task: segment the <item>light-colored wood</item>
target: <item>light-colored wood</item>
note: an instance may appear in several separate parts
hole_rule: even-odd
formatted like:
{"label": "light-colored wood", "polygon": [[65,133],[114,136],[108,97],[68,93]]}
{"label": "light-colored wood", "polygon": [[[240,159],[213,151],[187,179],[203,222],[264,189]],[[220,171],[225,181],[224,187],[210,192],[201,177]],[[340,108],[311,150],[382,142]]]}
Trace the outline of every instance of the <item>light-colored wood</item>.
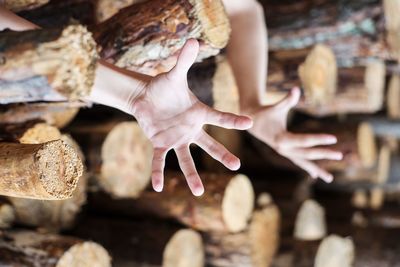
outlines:
{"label": "light-colored wood", "polygon": [[83,26],[74,25],[61,29],[42,29],[19,32],[6,31],[0,34],[1,47],[0,68],[0,104],[25,102],[48,101],[77,100],[89,95],[94,79],[97,56],[96,44],[91,35]]}
{"label": "light-colored wood", "polygon": [[41,103],[19,104],[14,104],[3,106],[4,108],[0,113],[0,122],[5,124],[24,123],[36,120],[45,122],[58,128],[62,128],[69,124],[75,117],[79,111],[79,107],[84,106],[82,103],[68,103],[56,102],[54,103]]}
{"label": "light-colored wood", "polygon": [[0,243],[0,265],[5,266],[35,266],[58,267],[111,267],[111,258],[105,249],[100,245],[96,243],[88,241],[84,241],[76,238],[57,235],[44,234],[28,231],[8,231],[3,233]]}
{"label": "light-colored wood", "polygon": [[212,231],[224,233],[236,233],[246,229],[254,208],[254,193],[252,185],[248,177],[240,174],[205,174],[200,173],[205,189],[205,194],[200,197],[193,196],[183,175],[179,174],[171,174],[167,173],[165,176],[165,183],[163,192],[158,193],[149,188],[141,193],[139,198],[135,199],[124,199],[112,202],[109,197],[98,195],[92,199],[93,206],[108,211],[138,218],[144,215],[150,215],[162,218],[172,219],[194,229],[201,231]]}
{"label": "light-colored wood", "polygon": [[323,240],[320,245],[318,249],[316,257],[314,267],[352,267],[355,257],[355,246],[351,238],[342,238],[338,236],[334,235],[330,235]]}
{"label": "light-colored wood", "polygon": [[131,5],[146,1],[147,0],[97,0],[96,3],[96,19],[98,23],[102,22],[110,18],[114,15],[116,14],[122,9]]}
{"label": "light-colored wood", "polygon": [[[87,174],[84,170],[83,174],[80,178],[71,198],[56,201],[50,200],[39,200],[9,197],[8,199],[14,208],[16,220],[19,224],[34,227],[39,227],[48,231],[56,231],[68,229],[74,225],[77,214],[81,211],[81,207],[85,204],[86,200],[87,178]],[[80,150],[79,146],[69,135],[63,135],[58,137],[75,149],[80,159],[84,162],[84,158],[83,154]],[[37,141],[33,138],[32,142]]]}
{"label": "light-colored wood", "polygon": [[388,88],[387,97],[387,110],[389,118],[394,119],[400,119],[400,76],[398,75],[393,75],[390,80]]}
{"label": "light-colored wood", "polygon": [[374,133],[374,131],[372,127],[369,123],[363,123],[359,125],[358,130],[357,136],[358,152],[360,156],[361,162],[364,167],[369,168],[373,167],[376,164],[378,157],[376,139]]}
{"label": "light-colored wood", "polygon": [[10,205],[5,203],[1,203],[3,204],[0,204],[0,229],[8,229],[12,227],[15,221],[15,212],[14,208]]}
{"label": "light-colored wood", "polygon": [[204,234],[207,266],[226,267],[230,266],[253,267],[268,267],[272,264],[275,254],[279,247],[279,235],[281,219],[279,210],[275,204],[272,203],[258,210],[253,215],[249,227],[246,231],[240,233],[227,235],[216,233],[208,233]]}
{"label": "light-colored wood", "polygon": [[394,56],[400,61],[400,20],[398,14],[398,10],[400,10],[400,0],[383,0],[383,4],[385,16],[385,24],[387,32],[387,41],[389,45]]}
{"label": "light-colored wood", "polygon": [[334,53],[329,47],[322,45],[316,45],[307,57],[305,62],[299,68],[298,72],[305,92],[305,96],[312,105],[322,105],[332,101],[336,92],[338,71],[337,70],[337,65]]}
{"label": "light-colored wood", "polygon": [[41,144],[26,144],[4,143],[0,143],[0,164],[2,167],[0,171],[1,180],[0,181],[0,194],[7,196],[42,199],[63,199],[71,197],[83,170],[82,162],[78,156],[74,149],[61,140],[57,140]]}
{"label": "light-colored wood", "polygon": [[154,0],[127,7],[108,20],[93,28],[94,35],[97,42],[102,47],[101,57],[118,66],[151,75],[155,75],[169,70],[176,64],[176,56],[187,40],[194,38],[199,40],[202,44],[198,59],[200,61],[211,56],[217,55],[221,49],[227,45],[229,39],[230,27],[228,18],[221,0],[210,1],[206,0]]}
{"label": "light-colored wood", "polygon": [[382,108],[383,104],[384,96],[385,85],[386,73],[386,68],[385,63],[381,60],[377,60],[368,64],[366,68],[364,80],[364,84],[367,90],[368,96],[368,105],[378,110]]}
{"label": "light-colored wood", "polygon": [[140,127],[136,122],[125,122],[119,124],[113,128],[107,136],[101,148],[101,157],[102,161],[100,175],[98,178],[103,189],[115,197],[138,197],[143,190],[149,185],[151,178],[151,163],[153,151],[151,143],[146,137]]}
{"label": "light-colored wood", "polygon": [[193,230],[185,229],[177,232],[171,239],[167,244],[164,250],[163,256],[163,260],[162,267],[185,267],[189,266],[194,267],[203,267],[205,261],[204,248],[201,235]]}
{"label": "light-colored wood", "polygon": [[43,5],[49,2],[49,0],[1,0],[0,3],[0,5],[2,5],[6,8],[14,12],[18,12],[20,11],[32,9]]}
{"label": "light-colored wood", "polygon": [[327,233],[327,229],[324,208],[320,204],[313,200],[306,200],[302,205],[297,215],[296,220],[294,233],[294,237],[299,240],[308,241],[319,240],[325,237]]}

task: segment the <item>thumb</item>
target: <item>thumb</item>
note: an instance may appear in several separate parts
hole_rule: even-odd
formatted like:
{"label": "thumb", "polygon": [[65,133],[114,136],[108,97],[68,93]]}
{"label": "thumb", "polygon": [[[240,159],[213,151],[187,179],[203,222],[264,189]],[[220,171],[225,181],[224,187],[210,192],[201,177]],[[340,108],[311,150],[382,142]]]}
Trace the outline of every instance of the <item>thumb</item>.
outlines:
{"label": "thumb", "polygon": [[294,87],[286,97],[277,104],[276,105],[277,108],[280,109],[284,109],[289,110],[298,104],[301,94],[300,90],[298,87]]}
{"label": "thumb", "polygon": [[189,39],[185,44],[179,54],[177,62],[175,66],[171,71],[170,73],[173,75],[186,75],[190,68],[194,63],[198,55],[199,51],[199,44],[197,40],[195,39]]}

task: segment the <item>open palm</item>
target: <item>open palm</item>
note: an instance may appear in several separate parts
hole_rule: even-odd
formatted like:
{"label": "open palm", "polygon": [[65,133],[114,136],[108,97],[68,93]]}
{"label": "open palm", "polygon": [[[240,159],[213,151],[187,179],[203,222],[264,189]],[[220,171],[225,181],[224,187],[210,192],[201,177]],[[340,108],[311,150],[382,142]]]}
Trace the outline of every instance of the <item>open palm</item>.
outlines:
{"label": "open palm", "polygon": [[175,150],[181,168],[185,176],[192,193],[197,196],[202,195],[204,190],[201,180],[198,174],[189,149],[190,144],[195,143],[203,149],[215,159],[219,161],[232,170],[237,170],[240,166],[240,160],[206,133],[203,129],[204,125],[209,124],[230,129],[246,130],[252,126],[251,118],[220,112],[210,108],[199,101],[190,91],[187,82],[187,73],[197,57],[199,46],[197,40],[188,40],[181,52],[176,65],[170,72],[156,76],[145,86],[141,94],[131,104],[133,108],[133,112],[144,132],[153,144],[154,152],[152,166],[152,178],[153,188],[157,191],[162,191],[164,182],[163,172],[167,153],[171,150]]}
{"label": "open palm", "polygon": [[309,173],[314,178],[321,177],[325,182],[330,182],[334,179],[332,175],[311,161],[324,159],[333,160],[342,160],[343,154],[328,148],[321,148],[316,146],[332,145],[338,141],[335,136],[324,134],[295,134],[287,131],[287,119],[289,111],[299,102],[300,96],[300,92],[299,88],[294,88],[287,97],[277,104],[272,106],[266,106],[259,109],[252,113],[252,117],[254,121],[254,126],[250,131],[253,135],[270,146],[283,156],[289,159],[295,164]]}

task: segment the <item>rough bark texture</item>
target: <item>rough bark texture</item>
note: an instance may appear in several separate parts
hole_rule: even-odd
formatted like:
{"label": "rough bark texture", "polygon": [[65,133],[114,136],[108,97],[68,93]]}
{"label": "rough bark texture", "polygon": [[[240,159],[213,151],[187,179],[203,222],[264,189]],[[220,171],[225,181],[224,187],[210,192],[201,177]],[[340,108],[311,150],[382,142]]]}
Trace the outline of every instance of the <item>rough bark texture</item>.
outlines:
{"label": "rough bark texture", "polygon": [[221,267],[231,267],[235,266],[248,267],[270,267],[279,246],[280,214],[276,205],[270,205],[258,211],[253,214],[251,222],[248,229],[241,233],[224,235],[215,233],[204,234],[204,240],[206,252],[206,266]]}
{"label": "rough bark texture", "polygon": [[203,0],[157,0],[134,5],[123,9],[115,16],[97,26],[93,30],[96,41],[102,47],[101,57],[118,66],[153,75],[170,70],[176,62],[175,57],[186,41],[191,38],[199,39],[202,43],[202,47],[198,59],[199,60],[218,54],[220,50],[226,46],[229,38],[230,28],[228,19],[221,1],[217,0],[211,2]]}
{"label": "rough bark texture", "polygon": [[48,142],[43,144],[26,144],[4,143],[0,143],[0,163],[1,167],[0,194],[2,195],[27,198],[46,199],[63,199],[71,197],[79,178],[82,174],[82,163],[74,150],[62,140]]}
{"label": "rough bark texture", "polygon": [[97,0],[96,3],[96,18],[97,22],[102,22],[110,18],[116,14],[122,9],[131,5],[146,1],[147,0]]}
{"label": "rough bark texture", "polygon": [[146,214],[162,218],[170,218],[198,230],[205,231],[239,232],[247,227],[249,219],[253,210],[254,196],[253,189],[248,178],[242,175],[213,175],[201,175],[206,189],[205,195],[199,198],[194,197],[188,188],[185,180],[183,176],[168,175],[166,176],[164,189],[162,193],[156,193],[150,189],[142,192],[139,198],[135,200],[129,199],[114,201],[110,201],[109,197],[96,193],[93,197],[92,202],[96,208],[113,213],[119,213],[136,216]]}
{"label": "rough bark texture", "polygon": [[45,122],[50,125],[56,126],[58,128],[62,128],[69,124],[75,117],[79,111],[79,107],[83,106],[82,103],[32,103],[28,104],[16,104],[4,105],[0,106],[0,124],[21,124],[26,123],[30,121],[41,121]]}
{"label": "rough bark texture", "polygon": [[[68,229],[74,225],[77,216],[86,201],[87,177],[86,171],[80,178],[76,188],[73,193],[72,197],[68,199],[55,201],[51,200],[38,200],[10,197],[7,199],[12,205],[15,211],[15,219],[19,224],[34,227],[38,227],[43,228],[49,231],[56,231]],[[63,135],[59,137],[74,148],[77,152],[81,160],[84,161],[84,157],[77,143],[68,135]]]}
{"label": "rough bark texture", "polygon": [[94,1],[86,0],[52,0],[47,4],[40,7],[30,10],[23,11],[18,13],[18,15],[38,25],[43,28],[47,28],[64,27],[72,23],[78,22],[83,25],[91,25],[95,23],[95,6]]}
{"label": "rough bark texture", "polygon": [[0,103],[3,104],[23,102],[73,100],[77,100],[89,94],[94,80],[95,65],[97,57],[96,45],[90,33],[82,26],[69,26],[63,29],[44,29],[19,32],[7,31],[0,32]]}
{"label": "rough bark texture", "polygon": [[281,52],[294,51],[298,49],[309,49],[317,43],[323,43],[329,46],[334,50],[339,66],[348,67],[367,63],[369,58],[379,57],[383,59],[391,59],[393,58],[387,51],[384,32],[384,18],[383,7],[381,1],[375,0],[364,0],[360,1],[356,0],[346,1],[328,0],[316,1],[310,0],[300,1],[286,1],[264,0],[266,15],[269,31],[269,47],[271,51],[277,51]]}
{"label": "rough bark texture", "polygon": [[83,241],[76,238],[56,235],[40,234],[35,232],[25,231],[8,231],[3,233],[0,240],[0,265],[5,266],[60,267],[83,267],[88,266],[111,267],[111,259],[106,250],[101,246],[93,242]]}
{"label": "rough bark texture", "polygon": [[49,0],[1,0],[0,3],[0,5],[2,5],[6,8],[11,10],[15,12],[32,9],[43,5],[49,2]]}

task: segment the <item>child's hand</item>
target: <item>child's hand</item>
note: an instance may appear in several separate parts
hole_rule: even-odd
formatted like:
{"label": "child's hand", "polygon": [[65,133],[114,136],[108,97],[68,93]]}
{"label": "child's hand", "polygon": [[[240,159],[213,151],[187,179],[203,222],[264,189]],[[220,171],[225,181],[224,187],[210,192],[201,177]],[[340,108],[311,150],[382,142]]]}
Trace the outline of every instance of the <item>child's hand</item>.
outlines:
{"label": "child's hand", "polygon": [[156,76],[144,85],[142,92],[130,102],[130,109],[147,136],[153,144],[154,150],[152,169],[152,181],[155,191],[162,191],[164,177],[163,172],[166,155],[170,149],[174,149],[178,158],[180,166],[194,195],[199,196],[203,194],[204,190],[203,186],[190,153],[189,147],[191,143],[197,144],[214,158],[222,163],[231,170],[237,170],[240,166],[240,160],[207,134],[202,128],[205,124],[209,124],[230,129],[246,130],[252,126],[252,121],[248,117],[220,112],[210,108],[200,102],[189,90],[187,80],[187,73],[197,57],[199,46],[197,40],[189,40],[184,47],[181,52],[176,65],[170,72]]}
{"label": "child's hand", "polygon": [[300,89],[294,88],[286,98],[276,105],[263,107],[260,108],[251,114],[254,121],[254,126],[250,131],[253,135],[270,146],[283,156],[289,159],[295,164],[309,173],[314,179],[319,177],[328,182],[332,182],[333,176],[329,173],[319,167],[311,161],[324,159],[333,160],[341,160],[343,156],[342,153],[326,148],[316,148],[316,146],[329,145],[335,144],[337,140],[335,136],[323,134],[294,134],[287,131],[287,116],[290,109],[297,105],[300,98]]}

